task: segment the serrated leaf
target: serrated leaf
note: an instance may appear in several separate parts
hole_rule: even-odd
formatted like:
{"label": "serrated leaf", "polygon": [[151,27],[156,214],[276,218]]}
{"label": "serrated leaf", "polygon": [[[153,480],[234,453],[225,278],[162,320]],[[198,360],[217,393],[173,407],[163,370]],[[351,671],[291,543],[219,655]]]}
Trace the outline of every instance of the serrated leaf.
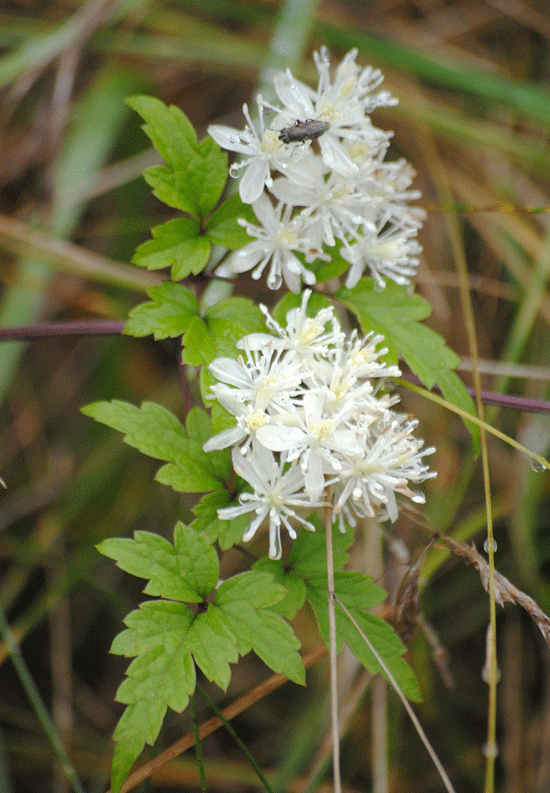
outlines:
{"label": "serrated leaf", "polygon": [[238,327],[243,335],[256,332],[265,332],[265,319],[258,305],[248,298],[240,297],[232,297],[219,300],[213,305],[208,308],[205,314],[205,319],[210,323],[226,321]]}
{"label": "serrated leaf", "polygon": [[175,218],[163,224],[153,227],[151,231],[153,239],[149,240],[138,247],[132,261],[151,270],[160,269],[169,265],[165,262],[171,257],[170,266],[176,261],[176,253],[172,254],[172,251],[177,251],[179,245],[195,239],[200,230],[199,224],[190,218]]}
{"label": "serrated leaf", "polygon": [[248,299],[235,297],[221,300],[206,310],[204,317],[195,317],[190,323],[186,333],[182,340],[184,348],[182,355],[183,362],[195,366],[200,366],[211,363],[215,358],[227,356],[236,357],[238,352],[236,344],[242,337],[250,333],[265,330],[265,323],[259,307]]}
{"label": "serrated leaf", "polygon": [[[406,649],[392,626],[377,616],[368,612],[353,610],[353,616],[359,626],[372,643],[407,698],[413,701],[421,701],[421,695],[416,678],[411,668],[402,657]],[[346,615],[342,613],[342,619],[338,624],[343,636],[351,651],[360,662],[373,674],[379,673],[386,676],[384,671],[368,646]]]}
{"label": "serrated leaf", "polygon": [[153,188],[153,195],[169,206],[188,213],[197,220],[200,216],[196,196],[190,184],[184,174],[175,173],[165,166],[151,166],[144,171],[143,176],[147,184]]}
{"label": "serrated leaf", "polygon": [[172,266],[171,277],[173,281],[182,280],[191,274],[198,275],[206,266],[209,260],[212,246],[209,240],[203,236],[199,236],[193,240],[189,240],[186,245],[182,246],[181,256],[177,262]]}
{"label": "serrated leaf", "polygon": [[216,607],[220,609],[224,623],[228,626],[237,639],[240,654],[245,654],[251,649],[274,671],[285,675],[295,682],[303,684],[305,680],[305,670],[297,650],[300,644],[289,625],[281,617],[270,610],[269,606],[280,601],[285,595],[284,588],[273,582],[271,576],[265,573],[252,571],[235,576],[222,584],[216,593],[214,602]]}
{"label": "serrated leaf", "polygon": [[194,295],[182,284],[167,282],[149,289],[147,294],[152,298],[151,302],[144,302],[132,309],[123,332],[128,335],[140,337],[152,334],[156,340],[182,336],[186,331],[193,317],[198,316],[199,310],[198,302]]}
{"label": "serrated leaf", "polygon": [[284,587],[274,583],[272,575],[261,572],[249,571],[234,576],[221,584],[216,593],[215,599],[216,605],[245,604],[254,609],[260,609],[270,607],[284,598],[285,594]]}
{"label": "serrated leaf", "polygon": [[459,357],[445,345],[445,340],[438,334],[418,321],[428,317],[431,310],[430,304],[417,294],[409,295],[405,287],[389,282],[383,291],[377,291],[370,281],[362,279],[352,291],[341,287],[335,294],[357,317],[365,334],[372,330],[383,334],[387,343],[401,354],[412,370],[428,388],[432,387],[442,372],[456,367],[460,361]]}
{"label": "serrated leaf", "polygon": [[189,696],[194,692],[196,680],[194,663],[187,644],[187,635],[194,616],[185,605],[173,602],[163,601],[150,601],[141,605],[140,610],[129,615],[126,621],[131,627],[121,635],[122,639],[116,648],[118,636],[113,645],[113,652],[139,656],[128,666],[127,677],[117,691],[117,700],[128,705],[113,734],[117,743],[113,765],[113,785],[120,787],[131,766],[141,752],[146,742],[152,746],[157,737],[168,706],[180,713],[188,704]]}
{"label": "serrated leaf", "polygon": [[189,633],[190,648],[197,664],[209,680],[215,683],[225,691],[229,685],[231,674],[229,663],[235,663],[238,659],[237,643],[235,637],[231,631],[220,617],[218,610],[209,605],[207,612],[198,614]]}
{"label": "serrated leaf", "polygon": [[[147,121],[143,128],[169,167],[156,166],[147,170],[143,176],[153,188],[154,195],[169,205],[187,212],[198,221],[212,212],[220,198],[227,180],[227,154],[210,138],[206,138],[198,145],[195,131],[186,116],[178,107],[165,105],[159,100],[152,97],[140,96],[129,98],[128,103]],[[201,250],[207,249],[203,240]]]}
{"label": "serrated leaf", "polygon": [[143,403],[141,409],[123,401],[114,400],[110,402],[97,402],[81,408],[83,413],[106,425],[125,433],[124,441],[149,456],[166,461],[168,465],[161,468],[157,474],[157,480],[170,485],[179,492],[205,492],[221,489],[230,471],[230,460],[228,454],[213,453],[207,454],[202,449],[202,437],[196,437],[188,428],[193,428],[194,412],[202,413],[205,421],[209,421],[207,414],[196,407],[188,414],[186,428],[166,409],[154,403],[147,402]]}
{"label": "serrated leaf", "polygon": [[190,273],[197,274],[202,270],[208,261],[211,249],[211,244],[205,236],[198,236],[200,229],[198,224],[190,218],[176,218],[152,229],[154,239],[150,240],[138,247],[132,261],[137,264],[150,270],[156,270],[171,266],[171,275],[173,282],[187,277]]}
{"label": "serrated leaf", "polygon": [[175,528],[174,537],[174,546],[181,564],[182,572],[186,585],[204,598],[215,589],[219,576],[219,563],[216,551],[209,540],[205,535],[199,534],[193,529],[178,521]]}
{"label": "serrated leaf", "polygon": [[279,614],[288,620],[292,620],[300,608],[304,605],[307,593],[307,589],[303,578],[294,572],[286,570],[286,565],[280,560],[274,560],[264,557],[253,565],[253,569],[262,572],[271,573],[275,582],[283,586],[288,591],[284,599],[270,607],[271,610]]}
{"label": "serrated leaf", "polygon": [[114,738],[117,742],[115,746],[112,766],[111,787],[112,793],[120,793],[124,782],[130,770],[141,753],[146,743],[153,744],[160,729],[167,707],[158,699],[150,702],[143,701],[127,706],[117,725]]}
{"label": "serrated leaf", "polygon": [[228,177],[228,159],[227,155],[212,138],[208,137],[201,141],[198,147],[199,157],[195,159],[187,171],[188,177],[194,186],[198,201],[202,218],[208,216],[216,206],[220,199]]}
{"label": "serrated leaf", "polygon": [[250,223],[258,223],[251,206],[242,202],[237,192],[225,201],[211,216],[206,225],[206,233],[209,239],[215,244],[234,250],[242,248],[252,240],[243,227],[237,223],[238,218],[242,218]]}
{"label": "serrated leaf", "polygon": [[213,338],[207,323],[202,317],[194,317],[189,324],[189,326],[182,340],[182,344],[184,348],[182,352],[182,363],[196,366],[201,366],[212,361],[217,356]]}
{"label": "serrated leaf", "polygon": [[[452,371],[460,362],[460,358],[447,346],[443,337],[418,321],[427,317],[431,311],[430,304],[417,294],[409,295],[404,287],[388,282],[383,292],[377,292],[371,283],[363,278],[353,290],[339,289],[335,294],[358,318],[364,331],[374,330],[383,334],[387,343],[401,354],[411,369],[430,390],[437,381],[445,396],[450,402],[475,415],[473,403],[461,381]],[[464,421],[472,434],[476,454],[479,447],[479,432],[471,423]]]}
{"label": "serrated leaf", "polygon": [[173,105],[167,106],[157,98],[144,95],[137,95],[127,98],[127,104],[135,110],[146,122],[142,127],[165,162],[174,170],[185,170],[196,155],[197,145],[197,138],[193,126],[181,109]]}
{"label": "serrated leaf", "polygon": [[143,531],[134,532],[134,538],[116,538],[108,539],[96,546],[101,553],[116,560],[118,567],[135,576],[150,579],[144,591],[149,595],[188,602],[201,602],[216,585],[218,574],[218,562],[216,554],[205,536],[200,536],[193,530],[178,522],[175,531],[175,547],[159,535]]}
{"label": "serrated leaf", "polygon": [[[335,575],[336,580],[340,575],[340,581],[335,586],[336,595],[344,603],[355,620],[367,636],[383,659],[408,698],[417,701],[421,697],[414,673],[401,658],[406,649],[392,627],[387,622],[365,610],[364,606],[358,607],[345,604],[346,599],[350,604],[357,600],[357,586],[359,573],[346,581],[340,573]],[[373,675],[382,671],[375,657],[346,614],[337,604],[336,613],[337,649],[341,651],[342,645],[345,641],[354,655]],[[320,632],[327,645],[329,640],[327,581],[325,576],[315,575],[306,579],[307,591],[307,598],[315,612]],[[367,579],[368,588],[373,587],[372,595],[375,602],[379,602],[379,588]],[[344,592],[341,598],[338,586],[343,586]],[[366,602],[372,599],[367,595]],[[351,581],[351,593],[349,586]]]}
{"label": "serrated leaf", "polygon": [[230,502],[230,495],[226,489],[204,495],[199,503],[193,507],[193,513],[197,516],[197,520],[192,523],[192,528],[197,531],[204,532],[212,542],[219,542],[221,550],[226,550],[241,542],[245,531],[250,521],[249,515],[245,514],[230,520],[222,520],[218,518],[217,510],[228,506]]}
{"label": "serrated leaf", "polygon": [[[369,609],[383,602],[387,597],[387,592],[381,587],[373,582],[371,577],[355,571],[341,571],[335,571],[335,590],[338,597],[347,608]],[[327,572],[308,575],[307,580],[307,588],[321,591],[326,594],[327,590]]]}

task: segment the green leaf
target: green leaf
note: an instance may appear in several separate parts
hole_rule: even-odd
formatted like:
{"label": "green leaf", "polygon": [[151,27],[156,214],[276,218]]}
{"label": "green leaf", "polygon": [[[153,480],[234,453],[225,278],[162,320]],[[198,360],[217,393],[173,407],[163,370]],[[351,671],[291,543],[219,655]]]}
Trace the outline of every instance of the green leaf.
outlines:
{"label": "green leaf", "polygon": [[345,259],[337,253],[332,252],[336,249],[329,248],[328,252],[332,260],[327,262],[319,259],[307,266],[314,272],[317,283],[323,283],[338,277],[344,273],[349,269],[350,265]]}
{"label": "green leaf", "polygon": [[[131,107],[139,113],[146,122],[143,128],[169,167],[155,166],[146,170],[143,177],[153,189],[154,195],[168,205],[188,213],[198,221],[210,214],[219,201],[227,180],[227,154],[210,138],[206,138],[198,145],[195,130],[183,112],[176,106],[168,107],[155,97],[137,96],[127,100]],[[211,242],[201,237],[200,250],[198,244],[194,256],[196,262],[210,252]],[[172,279],[178,280],[190,272],[200,272],[202,266],[195,262],[183,276],[180,269]]]}
{"label": "green leaf", "polygon": [[[195,591],[204,598],[215,589],[219,578],[219,563],[216,551],[206,535],[199,534],[193,529],[178,521],[175,528],[174,537],[174,544],[178,559],[180,561],[181,573],[185,580],[186,585]],[[157,594],[146,589],[147,594]],[[169,597],[164,593],[162,597]]]}
{"label": "green leaf", "polygon": [[[341,570],[347,560],[346,550],[354,540],[350,529],[344,535],[333,529],[335,580],[335,592],[338,597],[365,631],[408,697],[415,700],[421,696],[414,675],[408,666],[400,657],[406,649],[391,626],[366,610],[384,601],[387,593],[369,577],[357,572]],[[276,580],[286,586],[288,576],[299,576],[304,583],[307,593],[307,599],[315,611],[321,635],[328,645],[329,640],[325,529],[317,517],[309,517],[316,527],[316,532],[300,530],[284,570],[279,573],[263,561],[254,567],[274,573]],[[340,650],[344,640],[356,656],[373,674],[380,671],[374,657],[342,609],[338,607],[336,612],[337,628],[337,646]]]}
{"label": "green leaf", "polygon": [[[372,643],[392,673],[407,697],[415,701],[420,699],[419,688],[411,669],[400,657],[406,649],[392,627],[385,621],[365,610],[384,600],[385,593],[380,587],[372,583],[370,578],[359,573],[348,573],[340,571],[335,573],[335,592]],[[344,641],[356,657],[373,675],[382,671],[374,656],[348,617],[337,604],[336,613],[337,646],[339,651]],[[321,635],[327,645],[329,641],[327,580],[325,570],[324,575],[316,574],[308,576],[305,580],[307,588],[307,598],[315,612]]]}
{"label": "green leaf", "polygon": [[[418,684],[413,672],[402,656],[406,649],[392,626],[382,619],[371,613],[363,611],[349,609],[355,620],[363,632],[369,639],[398,683],[407,698],[416,702],[421,701],[421,695]],[[337,605],[337,621],[338,629],[354,655],[373,675],[379,673],[386,676],[379,663],[355,627],[349,620],[346,614],[341,612],[341,619],[338,621],[338,611],[341,611]]]}
{"label": "green leaf", "polygon": [[194,159],[187,172],[187,176],[193,185],[199,200],[200,213],[203,218],[209,215],[219,202],[228,177],[228,156],[211,137],[206,137],[198,146],[199,157]]}
{"label": "green leaf", "polygon": [[253,332],[265,331],[265,322],[259,307],[247,298],[235,297],[220,300],[206,310],[204,318],[197,317],[192,320],[182,341],[184,349],[182,356],[183,362],[195,366],[199,366],[210,363],[217,357],[236,357],[239,352],[235,344],[244,336]]}
{"label": "green leaf", "polygon": [[198,517],[192,524],[192,528],[197,531],[204,532],[212,542],[219,542],[221,550],[226,550],[241,542],[245,531],[250,521],[250,516],[246,514],[237,517],[231,520],[219,520],[216,510],[228,506],[230,502],[230,496],[227,490],[220,490],[204,495],[198,504],[193,507],[193,513]]}
{"label": "green leaf", "polygon": [[195,366],[202,366],[214,360],[217,356],[216,349],[213,338],[207,323],[202,317],[194,317],[191,321],[187,330],[182,339],[182,344],[184,348],[182,352],[182,363]]}
{"label": "green leaf", "polygon": [[83,413],[125,434],[124,441],[149,456],[169,462],[157,472],[156,479],[161,483],[171,485],[177,492],[206,492],[220,489],[230,472],[230,460],[228,452],[206,453],[201,449],[205,439],[210,437],[210,421],[206,413],[196,407],[189,412],[185,429],[176,417],[164,408],[154,403],[146,402],[139,408],[122,401],[114,400],[110,402],[96,402],[81,409]]}
{"label": "green leaf", "polygon": [[189,218],[176,218],[152,229],[154,239],[146,242],[138,247],[132,261],[137,264],[150,270],[156,270],[168,267],[172,268],[171,275],[173,282],[187,277],[190,273],[197,274],[202,270],[208,261],[211,249],[211,244],[207,238],[199,235],[199,225]]}
{"label": "green leaf", "polygon": [[305,583],[302,577],[292,571],[286,571],[286,565],[280,560],[274,560],[264,557],[253,565],[253,569],[260,572],[266,572],[272,574],[275,582],[283,586],[287,591],[285,598],[278,603],[272,605],[270,608],[288,620],[292,620],[300,608],[304,605],[306,597],[307,591]]}
{"label": "green leaf", "polygon": [[165,281],[163,284],[150,288],[147,294],[152,298],[151,302],[144,302],[132,309],[124,330],[124,334],[140,337],[152,334],[156,340],[181,336],[186,332],[193,317],[198,316],[199,308],[197,299],[184,285]]}
{"label": "green leaf", "polygon": [[383,291],[376,291],[373,282],[362,279],[352,291],[341,287],[335,294],[357,317],[365,334],[372,330],[384,335],[386,342],[400,353],[411,368],[428,388],[432,388],[441,373],[457,366],[460,361],[459,357],[445,345],[445,340],[438,334],[418,321],[428,317],[431,310],[429,303],[417,294],[409,295],[405,287],[389,282]]}
{"label": "green leaf", "polygon": [[196,156],[197,144],[197,138],[193,126],[181,109],[173,105],[168,107],[160,100],[151,96],[138,95],[127,98],[127,102],[146,122],[142,128],[166,163],[174,170],[185,170]]}
{"label": "green leaf", "polygon": [[211,216],[206,225],[206,233],[211,242],[234,251],[241,248],[253,240],[243,227],[237,223],[237,218],[242,218],[251,223],[258,223],[251,206],[243,203],[237,192],[225,201]]}
{"label": "green leaf", "polygon": [[178,522],[175,531],[176,547],[158,535],[143,531],[134,532],[134,539],[124,538],[114,538],[105,540],[96,547],[101,553],[117,561],[117,566],[129,573],[140,578],[150,579],[144,591],[148,595],[189,602],[201,602],[215,586],[218,578],[218,561],[217,556],[206,536],[201,536],[191,529]]}
{"label": "green leaf", "polygon": [[[316,528],[315,533],[301,528],[290,552],[287,568],[292,570],[304,578],[308,576],[320,573],[326,574],[326,544],[325,529],[317,515],[311,515],[308,519]],[[333,528],[333,551],[334,567],[336,571],[341,570],[348,561],[348,555],[346,551],[353,542],[353,533],[349,527],[345,534]]]}
{"label": "green leaf", "polygon": [[[387,592],[381,587],[373,582],[371,577],[355,571],[341,571],[335,571],[335,590],[339,598],[348,609],[369,609],[382,603],[387,597]],[[308,589],[319,590],[326,594],[327,590],[327,577],[326,572],[308,575],[306,580]]]}
{"label": "green leaf", "polygon": [[251,649],[275,672],[284,674],[296,683],[305,684],[305,671],[298,650],[300,643],[288,623],[268,608],[283,599],[285,595],[285,589],[272,581],[272,576],[265,573],[251,571],[236,576],[223,583],[216,592],[214,604],[220,611],[222,619],[237,638],[240,654],[245,654]]}
{"label": "green leaf", "polygon": [[[170,252],[176,250],[178,246],[196,237],[200,230],[199,224],[190,218],[175,218],[163,224],[153,227],[151,231],[153,238],[138,247],[132,261],[151,270],[161,269],[172,264],[176,261],[176,255]],[[173,259],[168,262],[170,255]]]}
{"label": "green leaf", "polygon": [[[358,318],[365,333],[371,330],[382,333],[387,343],[402,355],[411,369],[430,390],[437,382],[445,396],[450,402],[475,415],[474,405],[461,381],[452,371],[460,363],[460,359],[445,343],[444,338],[418,321],[427,317],[431,310],[429,303],[417,294],[409,295],[405,288],[389,282],[381,293],[375,290],[373,283],[364,279],[351,291],[341,287],[335,294]],[[479,432],[466,420],[466,425],[473,435],[474,449],[479,449]]]}
{"label": "green leaf", "polygon": [[168,706],[179,713],[184,710],[196,684],[194,663],[186,641],[188,631],[194,616],[185,605],[166,601],[149,601],[127,617],[126,622],[130,628],[114,640],[112,652],[129,656],[139,656],[128,666],[127,677],[117,691],[117,700],[128,705],[115,730],[114,737],[118,743],[113,764],[113,786],[119,789],[130,768],[141,752],[146,743],[152,745],[157,737]]}
{"label": "green leaf", "polygon": [[207,678],[225,691],[229,684],[231,677],[230,663],[235,663],[238,659],[237,643],[235,637],[220,615],[218,610],[210,604],[207,612],[197,615],[189,633],[189,642],[195,661]]}
{"label": "green leaf", "polygon": [[153,166],[144,170],[143,177],[147,184],[153,188],[153,195],[169,206],[187,212],[197,221],[200,217],[197,199],[191,186],[183,173],[176,174],[164,166]]}

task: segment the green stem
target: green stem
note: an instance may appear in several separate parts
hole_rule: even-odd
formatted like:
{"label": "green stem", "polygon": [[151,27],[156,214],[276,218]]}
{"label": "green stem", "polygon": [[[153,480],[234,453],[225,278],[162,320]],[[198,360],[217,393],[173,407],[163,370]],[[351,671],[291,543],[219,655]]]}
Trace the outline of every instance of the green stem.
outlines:
{"label": "green stem", "polygon": [[214,702],[208,695],[203,686],[198,683],[196,687],[200,694],[212,709],[227,731],[232,737],[241,750],[256,773],[258,777],[268,793],[274,793],[272,788],[259,766],[246,746],[240,738],[230,723],[223,715]]}
{"label": "green stem", "polygon": [[195,744],[195,749],[198,767],[202,793],[207,793],[207,789],[202,752],[197,713],[195,697],[191,695],[190,700],[190,704],[192,728]]}
{"label": "green stem", "polygon": [[328,608],[329,638],[330,691],[332,733],[333,747],[333,783],[334,793],[341,793],[340,754],[338,700],[337,649],[336,617],[335,612],[335,587],[332,530],[332,508],[327,506],[325,512],[327,567],[327,586]]}
{"label": "green stem", "polygon": [[76,793],[85,793],[84,789],[80,783],[75,770],[66,752],[53,722],[42,700],[6,619],[3,609],[0,605],[0,633],[10,655],[15,669],[20,681],[47,736],[58,759],[62,769]]}

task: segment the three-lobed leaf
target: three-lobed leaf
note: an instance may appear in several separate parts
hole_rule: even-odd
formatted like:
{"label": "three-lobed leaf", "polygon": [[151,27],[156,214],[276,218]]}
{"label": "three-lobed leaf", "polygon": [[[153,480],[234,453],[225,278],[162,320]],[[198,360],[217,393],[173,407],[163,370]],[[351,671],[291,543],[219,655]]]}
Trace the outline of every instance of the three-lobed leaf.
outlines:
{"label": "three-lobed leaf", "polygon": [[184,279],[192,273],[196,275],[203,270],[210,256],[211,244],[207,238],[200,235],[200,227],[195,221],[189,218],[176,218],[152,229],[154,239],[149,240],[138,247],[132,261],[137,264],[150,270],[157,270],[171,266],[171,277],[174,282]]}
{"label": "three-lobed leaf", "polygon": [[219,610],[224,622],[236,637],[240,655],[248,653],[251,649],[275,672],[284,674],[291,680],[300,684],[305,684],[305,670],[298,651],[300,643],[289,624],[269,608],[285,597],[286,591],[284,587],[272,582],[272,576],[264,572],[250,571],[233,577],[221,585],[216,593],[214,604]]}
{"label": "three-lobed leaf", "polygon": [[149,289],[148,294],[151,300],[140,304],[131,310],[129,317],[124,329],[124,334],[140,337],[151,335],[157,340],[182,336],[187,330],[192,319],[199,315],[199,304],[195,296],[184,285],[167,281],[160,285]]}
{"label": "three-lobed leaf", "polygon": [[168,462],[157,471],[156,480],[171,486],[178,492],[206,492],[222,488],[230,472],[229,452],[212,454],[203,451],[202,446],[211,435],[210,420],[206,412],[198,408],[192,409],[188,414],[185,427],[168,410],[154,403],[144,402],[140,408],[119,400],[108,402],[97,402],[83,407],[82,412],[98,421],[124,433],[124,441],[148,456]]}

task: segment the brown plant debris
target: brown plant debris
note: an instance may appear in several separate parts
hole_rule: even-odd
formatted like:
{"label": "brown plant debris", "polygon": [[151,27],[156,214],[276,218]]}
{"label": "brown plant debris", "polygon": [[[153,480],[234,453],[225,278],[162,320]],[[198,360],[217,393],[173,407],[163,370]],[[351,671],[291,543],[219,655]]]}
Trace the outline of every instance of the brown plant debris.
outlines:
{"label": "brown plant debris", "polygon": [[[516,587],[503,575],[495,570],[494,577],[494,592],[495,600],[500,606],[507,602],[517,604],[523,607],[538,626],[546,642],[550,647],[550,619],[540,608],[534,600]],[[471,564],[478,570],[483,587],[489,592],[489,564],[481,555],[474,546],[459,542],[442,535],[436,535],[436,539],[447,547],[453,555]]]}

